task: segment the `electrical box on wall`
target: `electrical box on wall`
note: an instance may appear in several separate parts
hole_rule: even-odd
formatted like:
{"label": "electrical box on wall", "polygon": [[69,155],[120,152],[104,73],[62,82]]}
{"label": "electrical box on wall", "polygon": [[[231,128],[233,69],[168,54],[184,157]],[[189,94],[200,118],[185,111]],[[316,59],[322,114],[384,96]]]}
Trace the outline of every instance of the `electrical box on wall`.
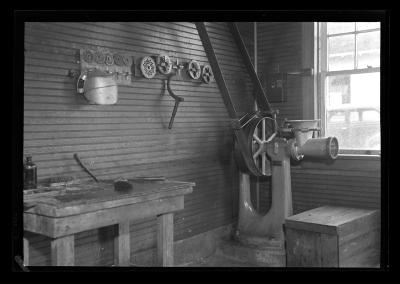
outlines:
{"label": "electrical box on wall", "polygon": [[282,102],[286,102],[287,100],[287,74],[285,73],[271,73],[266,75],[264,82],[264,86],[263,86],[266,93],[269,101],[273,103]]}

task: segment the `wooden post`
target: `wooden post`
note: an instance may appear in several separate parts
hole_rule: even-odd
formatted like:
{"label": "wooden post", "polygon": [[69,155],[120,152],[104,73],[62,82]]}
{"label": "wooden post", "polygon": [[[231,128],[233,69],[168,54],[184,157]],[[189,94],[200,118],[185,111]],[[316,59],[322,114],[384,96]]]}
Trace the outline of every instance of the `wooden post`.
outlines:
{"label": "wooden post", "polygon": [[160,266],[173,266],[174,261],[173,257],[173,213],[169,213],[157,216],[157,259]]}
{"label": "wooden post", "polygon": [[53,266],[73,266],[74,264],[74,260],[75,256],[74,251],[74,235],[66,235],[68,236],[64,236],[51,240],[51,261]]}
{"label": "wooden post", "polygon": [[23,261],[25,266],[29,266],[29,240],[27,238],[23,237]]}
{"label": "wooden post", "polygon": [[117,227],[117,235],[115,236],[114,243],[114,264],[120,266],[129,266],[130,264],[130,232],[129,221],[125,221],[116,225]]}
{"label": "wooden post", "polygon": [[318,72],[317,67],[317,55],[318,57],[317,42],[316,31],[315,26],[316,24],[312,22],[305,22],[301,24],[302,28],[302,60],[301,67],[304,69],[309,68],[313,68],[314,72],[313,76],[302,76],[302,97],[303,105],[302,110],[303,112],[302,119],[315,119],[317,116],[317,76]]}

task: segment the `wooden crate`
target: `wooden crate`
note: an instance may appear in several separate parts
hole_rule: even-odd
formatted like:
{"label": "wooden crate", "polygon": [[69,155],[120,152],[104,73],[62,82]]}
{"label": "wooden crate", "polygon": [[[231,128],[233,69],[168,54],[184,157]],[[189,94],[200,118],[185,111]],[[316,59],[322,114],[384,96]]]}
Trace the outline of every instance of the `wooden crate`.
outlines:
{"label": "wooden crate", "polygon": [[323,206],[286,218],[284,226],[285,231],[286,251],[286,262],[288,267],[379,267],[380,259],[380,211],[356,208],[337,207],[329,206]]}

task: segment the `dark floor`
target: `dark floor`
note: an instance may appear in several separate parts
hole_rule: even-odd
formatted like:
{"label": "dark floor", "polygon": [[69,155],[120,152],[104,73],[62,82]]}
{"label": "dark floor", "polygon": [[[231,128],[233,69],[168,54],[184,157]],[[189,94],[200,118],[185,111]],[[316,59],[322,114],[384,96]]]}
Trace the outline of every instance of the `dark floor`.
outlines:
{"label": "dark floor", "polygon": [[215,254],[206,258],[202,258],[195,262],[194,262],[184,265],[186,267],[254,267],[254,263],[248,263],[232,259],[219,254]]}

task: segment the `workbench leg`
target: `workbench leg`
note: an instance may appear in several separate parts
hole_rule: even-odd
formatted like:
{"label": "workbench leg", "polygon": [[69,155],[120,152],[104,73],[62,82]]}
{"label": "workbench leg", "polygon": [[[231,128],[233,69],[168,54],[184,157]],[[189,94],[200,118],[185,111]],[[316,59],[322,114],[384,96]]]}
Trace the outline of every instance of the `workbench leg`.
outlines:
{"label": "workbench leg", "polygon": [[173,213],[170,213],[157,216],[157,258],[159,266],[173,266],[174,262],[173,257]]}
{"label": "workbench leg", "polygon": [[54,239],[51,240],[51,261],[53,266],[74,266],[75,255],[74,252],[74,235],[67,235],[69,236],[65,236]]}
{"label": "workbench leg", "polygon": [[25,266],[29,266],[29,240],[27,238],[23,237],[23,262]]}
{"label": "workbench leg", "polygon": [[130,266],[130,232],[129,221],[125,221],[127,222],[120,223],[115,226],[117,226],[116,235],[114,239],[114,264],[120,266]]}

